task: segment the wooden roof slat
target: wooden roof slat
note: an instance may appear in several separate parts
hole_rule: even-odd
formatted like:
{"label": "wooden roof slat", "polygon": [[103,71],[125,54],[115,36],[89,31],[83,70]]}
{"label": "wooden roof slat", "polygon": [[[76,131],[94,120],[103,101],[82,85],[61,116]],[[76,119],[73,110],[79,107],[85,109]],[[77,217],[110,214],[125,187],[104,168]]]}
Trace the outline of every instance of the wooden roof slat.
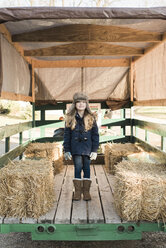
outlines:
{"label": "wooden roof slat", "polygon": [[12,35],[12,41],[15,42],[157,42],[161,41],[162,37],[161,33],[156,32],[152,32],[139,30],[125,27],[115,26],[108,26],[88,24],[72,24],[68,25],[58,26],[52,28],[19,34]]}
{"label": "wooden roof slat", "polygon": [[113,55],[119,55],[138,56],[143,55],[143,49],[141,48],[126,47],[124,46],[115,45],[104,43],[72,43],[70,44],[57,46],[45,48],[30,50],[25,50],[24,52],[24,56],[81,56],[93,56],[97,55],[98,56],[102,55],[106,56]]}
{"label": "wooden roof slat", "polygon": [[129,59],[124,58],[122,59],[92,59],[74,60],[70,60],[54,61],[38,60],[34,59],[33,62],[34,68],[56,68],[73,67],[77,68],[86,67],[129,67],[130,65],[130,63]]}

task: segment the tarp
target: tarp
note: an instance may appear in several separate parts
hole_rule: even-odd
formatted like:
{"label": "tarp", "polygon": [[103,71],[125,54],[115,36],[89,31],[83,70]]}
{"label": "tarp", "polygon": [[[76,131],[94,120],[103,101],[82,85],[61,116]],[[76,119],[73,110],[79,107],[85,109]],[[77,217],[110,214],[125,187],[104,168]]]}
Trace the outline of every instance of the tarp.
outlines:
{"label": "tarp", "polygon": [[[75,8],[53,7],[25,7],[23,8],[0,8],[0,23],[4,23],[6,27],[12,35],[39,30],[46,30],[50,28],[66,25],[77,24],[85,24],[122,27],[150,32],[157,32],[157,36],[166,32],[166,7],[152,8]],[[122,107],[130,100],[130,86],[129,67],[102,67],[72,68],[35,68],[35,96],[37,104],[43,104],[50,103],[55,104],[59,101],[71,101],[73,94],[77,91],[82,91],[88,94],[90,101],[105,101],[110,108],[115,109]],[[165,42],[146,55],[144,55],[138,61],[134,62],[134,100],[139,101],[166,99],[166,81]],[[30,78],[28,65],[12,46],[1,38],[0,63],[0,89],[2,90],[21,94],[30,95]],[[85,60],[111,59],[120,58],[134,59],[134,56],[125,56],[124,54],[101,56],[66,56],[57,56],[54,53],[53,56],[41,57],[37,56],[32,57],[32,59],[47,61],[74,60],[74,59]],[[63,42],[49,42],[19,42],[24,50],[31,50],[41,48],[46,48],[63,44],[68,44]],[[139,42],[119,42],[104,42],[110,44],[129,47],[145,49],[156,44],[150,40]]]}
{"label": "tarp", "polygon": [[31,92],[31,86],[30,73],[28,65],[23,58],[5,38],[1,35],[0,36],[0,63],[1,61],[0,68],[1,66],[0,75],[0,92],[5,91],[3,92],[8,92],[12,93],[21,94],[26,96],[30,96]]}
{"label": "tarp", "polygon": [[14,21],[34,19],[90,19],[144,19],[166,19],[166,7],[144,8],[107,8],[109,7],[103,8],[98,8],[100,7],[95,8],[81,7],[82,8],[70,7],[23,7],[19,8],[18,6],[14,8],[0,8],[0,23],[8,21]]}

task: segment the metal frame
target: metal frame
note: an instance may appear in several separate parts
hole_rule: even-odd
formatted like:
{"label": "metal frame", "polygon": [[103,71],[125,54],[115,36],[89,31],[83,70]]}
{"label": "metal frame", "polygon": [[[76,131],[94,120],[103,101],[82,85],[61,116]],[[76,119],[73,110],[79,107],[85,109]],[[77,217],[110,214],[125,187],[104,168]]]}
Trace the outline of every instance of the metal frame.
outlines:
{"label": "metal frame", "polygon": [[126,223],[104,224],[44,224],[0,224],[0,233],[23,232],[30,232],[32,236],[32,240],[48,240],[71,241],[98,241],[125,240],[138,240],[142,238],[142,232],[159,232],[161,231],[166,232],[165,227],[163,223],[147,223],[149,222],[141,223],[137,223],[130,222]]}
{"label": "metal frame", "polygon": [[[82,224],[78,225],[68,224],[15,224],[0,224],[0,233],[21,232],[30,232],[33,240],[46,240],[81,241],[94,241],[101,240],[99,241],[110,240],[137,240],[142,238],[142,232],[153,232],[166,231],[165,225],[163,223],[145,222],[124,222],[126,223],[96,224]],[[64,121],[49,121],[45,120],[45,110],[50,109],[55,109],[55,106],[48,106],[36,107],[34,103],[32,106],[32,114],[33,118],[32,122],[22,123],[24,124],[11,125],[4,127],[0,130],[0,139],[6,138],[5,148],[7,153],[0,157],[0,167],[2,167],[8,162],[8,158],[13,159],[21,155],[25,149],[28,143],[33,141],[32,137],[26,143],[22,144],[23,136],[23,132],[28,129],[31,130],[36,127],[41,127],[40,137],[35,141],[48,141],[52,142],[57,140],[62,142],[62,138],[45,137],[44,129],[50,127],[58,128],[59,127],[64,127]],[[113,126],[121,126],[121,135],[116,137],[106,136],[100,137],[100,143],[104,143],[109,141],[118,142],[141,142],[145,146],[151,147],[150,149],[159,151],[158,149],[150,146],[147,142],[147,133],[145,136],[145,141],[140,140],[135,136],[133,136],[133,126],[144,129],[149,132],[158,133],[161,137],[161,149],[164,151],[166,131],[165,125],[158,125],[138,120],[134,120],[133,118],[126,119],[126,111],[121,109],[121,119],[107,119],[103,120],[102,125],[110,127]],[[19,133],[19,146],[16,148],[10,151],[10,136]],[[41,121],[35,121],[35,110],[41,110]],[[131,135],[127,137],[125,127],[130,125],[131,131]],[[64,109],[67,105],[64,103],[59,103],[56,109]],[[161,153],[166,155],[163,151],[160,150]]]}

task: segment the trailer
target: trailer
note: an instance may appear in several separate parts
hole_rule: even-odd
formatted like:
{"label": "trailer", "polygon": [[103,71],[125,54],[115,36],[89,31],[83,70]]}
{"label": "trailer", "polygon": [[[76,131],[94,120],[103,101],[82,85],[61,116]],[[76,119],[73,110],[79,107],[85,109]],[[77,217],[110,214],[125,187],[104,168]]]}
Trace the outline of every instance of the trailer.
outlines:
{"label": "trailer", "polygon": [[[166,31],[166,8],[69,8],[46,7],[32,8],[0,8],[0,99],[28,101],[32,103],[32,121],[14,125],[0,126],[0,140],[5,139],[5,152],[0,158],[0,168],[8,163],[9,159],[12,160],[18,157],[22,160],[22,155],[29,143],[34,142],[56,141],[63,142],[63,137],[47,137],[47,128],[64,128],[64,120],[46,120],[46,110],[61,110],[65,111],[72,100],[72,95],[77,91],[87,92],[91,103],[99,103],[102,109],[121,110],[121,116],[117,119],[102,119],[101,125],[110,128],[117,125],[120,131],[118,135],[100,136],[100,143],[112,142],[138,142],[145,150],[149,149],[166,159],[166,124],[159,124],[133,118],[133,106],[166,106],[166,65],[165,61],[166,51],[165,47]],[[82,201],[76,202],[72,201],[72,187],[73,167],[68,163],[62,172],[55,176],[55,189],[57,194],[54,206],[47,214],[37,219],[31,218],[8,218],[4,216],[0,216],[0,233],[21,232],[31,232],[33,240],[95,241],[100,240],[134,240],[141,239],[143,232],[166,232],[165,223],[150,222],[146,221],[132,222],[125,221],[118,216],[114,206],[114,176],[107,173],[104,167],[103,154],[99,154],[97,162],[91,166],[92,180],[92,187],[91,192],[93,201],[88,202]],[[148,140],[148,133],[154,133],[160,136],[161,141],[160,148],[153,147]],[[19,134],[19,145],[15,148],[10,150],[10,137]],[[145,130],[144,141],[137,134],[137,129]],[[40,120],[35,120],[35,111],[40,111]],[[24,133],[29,130],[29,137],[25,142]],[[33,135],[36,130],[40,130],[37,138]]]}

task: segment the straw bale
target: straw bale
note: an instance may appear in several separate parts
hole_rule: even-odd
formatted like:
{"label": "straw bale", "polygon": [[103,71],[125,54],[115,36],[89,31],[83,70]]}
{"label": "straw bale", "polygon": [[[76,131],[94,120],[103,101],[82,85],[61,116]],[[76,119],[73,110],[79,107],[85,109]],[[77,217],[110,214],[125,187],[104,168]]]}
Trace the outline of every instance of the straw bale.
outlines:
{"label": "straw bale", "polygon": [[115,188],[114,193],[115,205],[118,212],[121,218],[128,221],[136,221],[141,220],[152,221],[161,220],[165,222],[166,220],[166,166],[161,164],[149,163],[144,163],[125,161],[125,160],[116,165],[115,182]]}
{"label": "straw bale", "polygon": [[15,217],[24,218],[28,217],[33,218],[37,218],[42,215],[43,215],[49,211],[53,205],[55,198],[54,182],[53,169],[51,162],[48,160],[44,159],[42,160],[31,160],[10,162],[7,166],[3,167],[0,171],[0,216]]}
{"label": "straw bale", "polygon": [[128,155],[140,152],[140,150],[135,144],[129,143],[121,144],[123,143],[107,143],[105,146],[105,165],[106,169],[109,173],[114,175],[115,173],[115,165],[120,162],[121,162],[123,158],[127,157]]}
{"label": "straw bale", "polygon": [[54,170],[54,175],[57,175],[55,174],[60,173],[64,166],[63,161],[63,155],[62,144],[56,142],[50,143],[39,143],[35,142],[37,143],[31,143],[27,148],[24,153],[25,157],[28,158],[33,159],[37,159],[46,158],[52,161],[53,166]]}

